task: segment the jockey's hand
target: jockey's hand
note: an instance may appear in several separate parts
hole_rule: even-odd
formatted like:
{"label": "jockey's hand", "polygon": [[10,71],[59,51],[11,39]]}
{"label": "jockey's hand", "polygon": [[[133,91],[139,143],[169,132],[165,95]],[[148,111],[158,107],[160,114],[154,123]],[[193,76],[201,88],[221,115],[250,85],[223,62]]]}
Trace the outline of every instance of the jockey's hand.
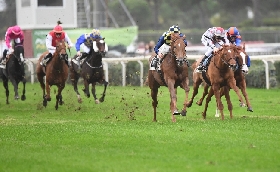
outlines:
{"label": "jockey's hand", "polygon": [[81,56],[81,52],[79,51],[77,51],[77,56],[80,57]]}
{"label": "jockey's hand", "polygon": [[218,50],[220,49],[215,47],[213,50],[214,54],[215,53],[218,51],[220,51]]}
{"label": "jockey's hand", "polygon": [[9,49],[9,52],[10,54],[14,52],[14,50],[11,46]]}
{"label": "jockey's hand", "polygon": [[70,45],[68,45],[68,49],[71,49],[73,47]]}
{"label": "jockey's hand", "polygon": [[161,59],[163,56],[163,54],[162,53],[158,53],[158,57]]}

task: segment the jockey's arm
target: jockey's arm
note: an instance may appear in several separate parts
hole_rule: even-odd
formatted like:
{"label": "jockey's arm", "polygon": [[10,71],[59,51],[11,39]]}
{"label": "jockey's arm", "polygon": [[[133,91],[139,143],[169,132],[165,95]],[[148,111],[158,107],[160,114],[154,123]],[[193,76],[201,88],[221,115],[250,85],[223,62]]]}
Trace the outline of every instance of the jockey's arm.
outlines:
{"label": "jockey's arm", "polygon": [[49,33],[46,38],[46,46],[48,50],[54,50],[57,48],[53,46],[52,45],[52,37]]}
{"label": "jockey's arm", "polygon": [[67,34],[66,32],[65,34],[65,40],[67,43],[69,48],[73,47],[73,42],[72,44],[71,40]]}
{"label": "jockey's arm", "polygon": [[241,39],[240,38],[236,38],[235,42],[236,46],[241,46]]}
{"label": "jockey's arm", "polygon": [[164,36],[161,36],[158,41],[158,42],[154,48],[155,53],[158,54],[159,49],[164,43]]}
{"label": "jockey's arm", "polygon": [[7,47],[10,48],[11,48],[10,40],[11,42],[11,40],[7,33],[5,35],[5,42]]}
{"label": "jockey's arm", "polygon": [[80,51],[80,45],[84,43],[86,41],[86,37],[85,39],[86,35],[84,34],[82,35],[78,38],[76,43],[75,46],[77,52]]}

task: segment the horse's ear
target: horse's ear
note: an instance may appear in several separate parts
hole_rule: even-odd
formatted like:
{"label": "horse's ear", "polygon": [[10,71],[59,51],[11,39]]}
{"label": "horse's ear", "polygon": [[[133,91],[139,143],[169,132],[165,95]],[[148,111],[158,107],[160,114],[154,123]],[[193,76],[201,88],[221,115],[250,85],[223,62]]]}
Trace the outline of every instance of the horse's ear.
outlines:
{"label": "horse's ear", "polygon": [[242,47],[245,52],[245,43],[243,43],[243,47]]}
{"label": "horse's ear", "polygon": [[105,40],[105,37],[103,37],[103,40]]}

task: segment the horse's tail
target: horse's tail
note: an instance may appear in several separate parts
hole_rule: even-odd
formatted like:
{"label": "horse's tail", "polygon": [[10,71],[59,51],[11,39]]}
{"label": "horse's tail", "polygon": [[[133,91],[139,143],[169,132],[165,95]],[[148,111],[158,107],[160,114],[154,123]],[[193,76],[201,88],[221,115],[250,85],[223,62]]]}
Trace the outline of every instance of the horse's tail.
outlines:
{"label": "horse's tail", "polygon": [[149,84],[148,76],[147,74],[146,79],[144,83],[144,86],[148,86]]}

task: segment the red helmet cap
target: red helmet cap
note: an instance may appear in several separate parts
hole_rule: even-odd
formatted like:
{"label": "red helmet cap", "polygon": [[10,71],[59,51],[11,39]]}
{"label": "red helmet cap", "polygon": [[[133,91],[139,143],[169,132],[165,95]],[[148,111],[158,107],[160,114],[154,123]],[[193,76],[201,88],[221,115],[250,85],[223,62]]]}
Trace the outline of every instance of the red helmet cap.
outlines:
{"label": "red helmet cap", "polygon": [[63,32],[63,28],[59,25],[58,25],[54,27],[53,31],[56,33],[62,33]]}
{"label": "red helmet cap", "polygon": [[21,32],[21,28],[18,26],[14,26],[12,29],[12,33],[16,35],[19,35]]}

